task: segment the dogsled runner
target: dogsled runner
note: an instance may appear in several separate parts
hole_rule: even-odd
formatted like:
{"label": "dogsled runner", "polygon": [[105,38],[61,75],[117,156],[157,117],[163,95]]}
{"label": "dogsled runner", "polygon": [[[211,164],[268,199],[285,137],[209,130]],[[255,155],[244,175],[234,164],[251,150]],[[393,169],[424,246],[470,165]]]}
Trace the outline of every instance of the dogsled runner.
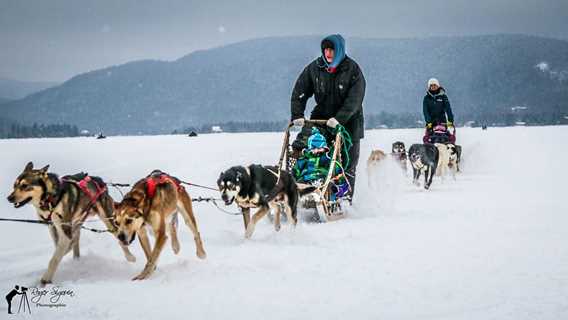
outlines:
{"label": "dogsled runner", "polygon": [[286,170],[294,175],[299,189],[314,188],[314,191],[300,198],[298,205],[299,209],[303,209],[312,212],[311,220],[318,222],[334,221],[345,217],[345,208],[350,205],[350,193],[351,189],[344,169],[348,166],[349,159],[348,150],[351,146],[351,138],[343,126],[339,125],[331,132],[323,132],[330,135],[333,144],[328,147],[327,140],[318,130],[332,130],[326,127],[326,120],[305,120],[305,124],[312,128],[312,133],[308,139],[307,147],[300,152],[294,150],[290,142],[290,130],[293,126],[292,122],[286,127],[280,158],[278,165],[278,170]]}

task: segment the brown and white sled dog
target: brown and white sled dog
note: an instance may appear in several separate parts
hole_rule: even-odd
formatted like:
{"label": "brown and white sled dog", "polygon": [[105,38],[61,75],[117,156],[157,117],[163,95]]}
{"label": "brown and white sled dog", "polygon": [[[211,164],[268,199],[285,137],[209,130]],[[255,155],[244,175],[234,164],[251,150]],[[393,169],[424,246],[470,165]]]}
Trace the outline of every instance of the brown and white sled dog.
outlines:
{"label": "brown and white sled dog", "polygon": [[[177,212],[181,213],[185,223],[193,233],[196,247],[196,255],[202,259],[207,258],[193,212],[191,199],[187,192],[178,179],[155,169],[150,175],[136,183],[130,191],[126,194],[121,202],[115,205],[116,221],[118,228],[118,238],[125,245],[131,244],[137,236],[147,259],[147,262],[142,272],[131,280],[142,280],[148,278],[156,268],[158,259],[167,239],[167,232],[171,237],[172,248],[175,254],[179,253],[180,247],[177,237]],[[156,239],[153,249],[151,247],[146,228],[153,232]]]}
{"label": "brown and white sled dog", "polygon": [[370,155],[367,161],[367,167],[374,166],[372,165],[377,165],[386,158],[386,155],[384,151],[378,149],[376,150],[372,150]]}
{"label": "brown and white sled dog", "polygon": [[376,149],[378,150],[372,150],[367,161],[367,165],[368,187],[373,188],[376,184],[377,174],[381,163],[385,161],[386,155],[384,151]]}
{"label": "brown and white sled dog", "polygon": [[[314,191],[315,190],[312,186],[304,188],[300,192],[293,177],[288,171],[280,170],[280,179],[278,179],[277,167],[273,166],[263,166],[254,164],[247,167],[239,166],[234,166],[221,173],[217,181],[221,196],[226,205],[236,202],[243,214],[244,225],[245,229],[245,238],[250,238],[255,230],[256,223],[261,219],[272,209],[274,213],[274,226],[276,231],[280,231],[280,216],[284,211],[290,224],[295,226],[297,222],[297,206],[300,196]],[[259,208],[257,212],[250,218],[250,208]]]}
{"label": "brown and white sled dog", "polygon": [[[73,258],[79,258],[80,254],[79,245],[81,226],[88,217],[95,214],[99,216],[109,230],[116,235],[116,226],[113,222],[113,202],[102,179],[82,173],[71,176],[66,176],[60,179],[56,174],[48,173],[49,165],[41,169],[33,169],[33,163],[29,162],[23,171],[17,178],[13,186],[13,190],[7,199],[15,208],[19,208],[29,203],[33,205],[39,218],[49,224],[49,232],[55,245],[55,251],[49,262],[48,268],[40,279],[42,285],[51,283],[58,266],[63,257],[73,249]],[[126,246],[121,245],[125,256],[127,260],[132,262],[136,259],[128,250]]]}

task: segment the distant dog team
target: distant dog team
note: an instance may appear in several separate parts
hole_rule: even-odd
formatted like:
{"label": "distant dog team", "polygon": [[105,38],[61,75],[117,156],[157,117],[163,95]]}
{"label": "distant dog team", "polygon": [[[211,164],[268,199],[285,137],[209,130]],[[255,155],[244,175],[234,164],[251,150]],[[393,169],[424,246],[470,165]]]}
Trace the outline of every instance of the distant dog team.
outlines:
{"label": "distant dog team", "polygon": [[[460,171],[461,153],[461,146],[452,144],[443,144],[439,143],[433,144],[413,144],[407,152],[404,142],[397,141],[392,144],[391,155],[394,161],[398,163],[406,173],[407,167],[407,163],[410,162],[413,172],[413,183],[419,186],[419,179],[422,174],[425,174],[424,189],[430,189],[434,175],[439,176],[443,180],[449,171],[454,179],[456,178],[456,173]],[[387,158],[387,154],[381,150],[372,150],[367,161],[368,182],[370,187],[376,184],[376,173],[382,162]]]}

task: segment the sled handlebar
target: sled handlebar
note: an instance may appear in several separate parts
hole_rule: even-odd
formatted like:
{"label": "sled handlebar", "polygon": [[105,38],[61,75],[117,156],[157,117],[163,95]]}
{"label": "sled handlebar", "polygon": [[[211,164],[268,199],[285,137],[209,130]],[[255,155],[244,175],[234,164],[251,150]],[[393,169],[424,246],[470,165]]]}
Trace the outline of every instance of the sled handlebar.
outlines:
{"label": "sled handlebar", "polygon": [[[317,120],[305,119],[304,122],[306,124],[324,125],[328,124],[327,123],[327,120]],[[293,122],[289,122],[288,124],[288,128],[294,126]]]}
{"label": "sled handlebar", "polygon": [[324,125],[327,124],[327,120],[305,120],[305,123],[314,124],[320,124]]}

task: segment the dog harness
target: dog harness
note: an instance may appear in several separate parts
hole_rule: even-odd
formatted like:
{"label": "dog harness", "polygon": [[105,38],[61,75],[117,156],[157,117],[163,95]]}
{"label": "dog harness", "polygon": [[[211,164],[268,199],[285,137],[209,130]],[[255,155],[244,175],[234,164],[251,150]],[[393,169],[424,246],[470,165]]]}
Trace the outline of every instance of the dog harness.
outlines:
{"label": "dog harness", "polygon": [[179,180],[165,173],[160,173],[158,174],[152,174],[145,179],[146,187],[146,193],[149,198],[153,198],[155,195],[157,186],[163,184],[170,183],[174,185],[179,192],[184,189]]}
{"label": "dog harness", "polygon": [[[102,194],[107,191],[106,183],[101,185],[94,180],[89,176],[85,174],[85,177],[79,181],[72,179],[72,176],[67,176],[62,178],[61,181],[64,182],[72,183],[78,186],[80,190],[81,190],[91,199],[91,203],[95,203]],[[89,184],[91,181],[95,188],[94,192],[89,189]]]}
{"label": "dog harness", "polygon": [[[91,178],[88,174],[81,173],[81,174],[70,176],[66,176],[62,177],[59,181],[61,183],[70,183],[76,185],[82,192],[88,196],[90,200],[89,204],[84,211],[87,211],[89,207],[93,205],[97,201],[101,195],[107,191],[107,187],[106,184],[97,182],[96,180]],[[49,214],[47,218],[41,218],[46,221],[51,221],[51,218],[53,210],[57,205],[62,196],[59,190],[56,195],[48,194],[40,204],[40,208],[45,211],[49,211]],[[94,187],[95,190],[93,191],[89,188],[89,184]],[[77,177],[82,177],[81,179],[77,181]]]}

